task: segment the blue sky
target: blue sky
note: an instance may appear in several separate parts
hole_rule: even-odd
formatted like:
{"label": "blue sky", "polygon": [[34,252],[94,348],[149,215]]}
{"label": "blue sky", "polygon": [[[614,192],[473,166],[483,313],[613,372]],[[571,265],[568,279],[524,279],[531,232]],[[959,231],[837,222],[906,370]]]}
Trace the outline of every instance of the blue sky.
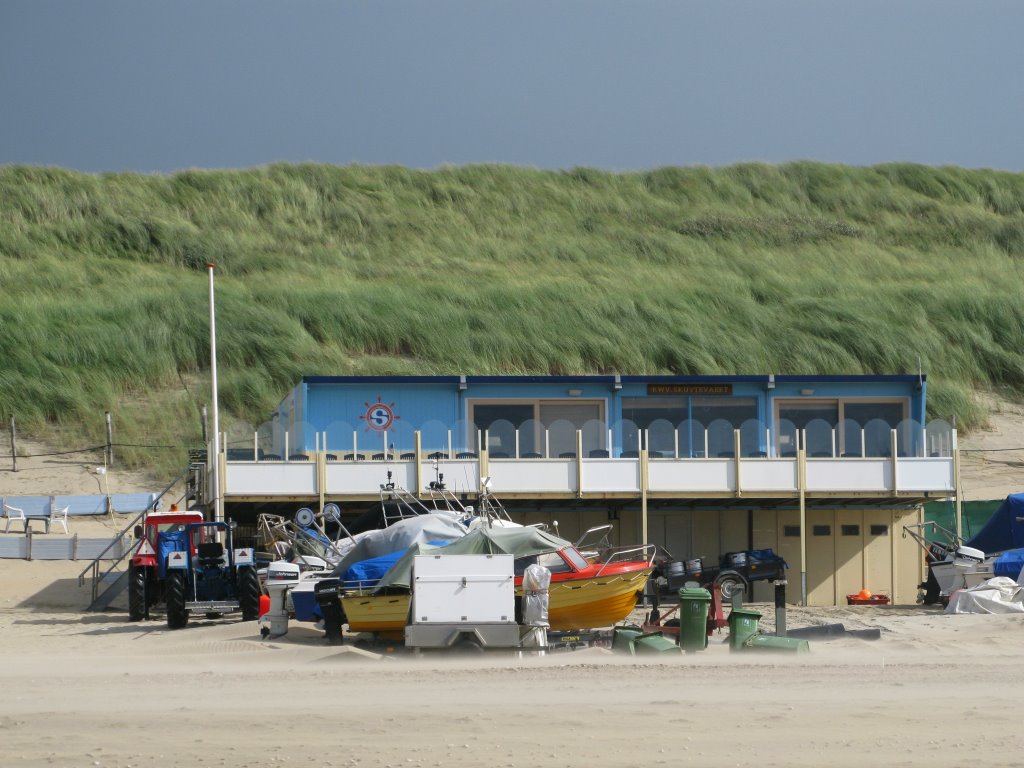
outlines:
{"label": "blue sky", "polygon": [[491,162],[550,168],[589,166],[611,170],[637,170],[669,165],[726,165],[743,161],[781,162],[804,159],[860,165],[898,161],[1024,171],[1024,83],[1024,3],[873,0],[686,1],[594,0],[291,2],[217,0],[158,2],[139,0],[0,0],[0,164],[29,163],[91,171],[169,172],[185,168],[239,168],[278,162],[399,164],[420,168]]}

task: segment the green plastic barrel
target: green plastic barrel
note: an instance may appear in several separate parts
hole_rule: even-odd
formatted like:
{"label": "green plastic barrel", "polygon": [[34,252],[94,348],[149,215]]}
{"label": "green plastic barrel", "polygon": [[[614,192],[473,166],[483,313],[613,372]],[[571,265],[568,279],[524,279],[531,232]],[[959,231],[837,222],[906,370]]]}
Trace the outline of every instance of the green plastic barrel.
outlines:
{"label": "green plastic barrel", "polygon": [[711,598],[710,592],[704,588],[684,587],[678,591],[680,606],[679,646],[688,653],[703,650],[707,647],[707,620]]}
{"label": "green plastic barrel", "polygon": [[733,609],[728,618],[730,631],[729,642],[731,651],[741,650],[746,642],[758,633],[758,623],[761,616],[759,612],[748,609]]}
{"label": "green plastic barrel", "polygon": [[661,632],[640,635],[633,640],[633,644],[635,655],[643,655],[665,653],[679,653],[679,647],[671,639],[664,637]]}
{"label": "green plastic barrel", "polygon": [[633,655],[635,654],[634,645],[634,641],[643,634],[642,630],[635,627],[621,626],[617,626],[613,629],[612,644],[612,650],[623,652]]}
{"label": "green plastic barrel", "polygon": [[809,652],[809,645],[807,640],[769,635],[755,634],[746,640],[745,647],[754,650],[762,650],[795,653],[804,653]]}

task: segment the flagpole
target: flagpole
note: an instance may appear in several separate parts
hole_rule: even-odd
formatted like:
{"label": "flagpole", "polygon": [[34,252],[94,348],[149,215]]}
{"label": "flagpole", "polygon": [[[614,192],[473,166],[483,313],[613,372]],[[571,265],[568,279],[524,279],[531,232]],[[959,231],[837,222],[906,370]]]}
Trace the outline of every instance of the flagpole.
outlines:
{"label": "flagpole", "polygon": [[216,344],[214,287],[214,270],[216,265],[208,262],[209,286],[211,383],[212,397],[212,453],[208,458],[208,466],[211,470],[214,521],[223,521],[223,502],[220,485],[220,439]]}

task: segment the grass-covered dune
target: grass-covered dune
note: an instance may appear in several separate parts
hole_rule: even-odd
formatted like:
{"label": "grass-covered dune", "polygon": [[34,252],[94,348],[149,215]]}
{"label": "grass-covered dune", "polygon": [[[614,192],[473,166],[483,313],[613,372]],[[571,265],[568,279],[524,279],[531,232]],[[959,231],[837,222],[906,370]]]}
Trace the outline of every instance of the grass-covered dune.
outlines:
{"label": "grass-covered dune", "polygon": [[112,411],[118,442],[176,447],[120,451],[130,461],[177,468],[200,436],[199,406],[209,401],[207,261],[217,263],[218,359],[223,419],[259,423],[302,374],[523,373],[904,373],[925,370],[931,414],[975,425],[986,416],[971,400],[976,387],[1024,394],[1024,174],[906,165],[859,168],[809,163],[608,173],[589,169],[553,172],[502,166],[472,166],[423,172],[397,167],[272,166],[244,171],[189,171],[172,175],[86,174],[24,166],[0,167],[0,416],[16,415],[20,431],[51,437],[55,428],[68,446],[103,442],[103,410]]}

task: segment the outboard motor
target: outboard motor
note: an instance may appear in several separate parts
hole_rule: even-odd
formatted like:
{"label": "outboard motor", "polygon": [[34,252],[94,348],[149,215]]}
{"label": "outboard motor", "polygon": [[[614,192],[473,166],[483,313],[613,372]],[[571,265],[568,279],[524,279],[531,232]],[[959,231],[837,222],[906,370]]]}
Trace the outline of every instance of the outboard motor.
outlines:
{"label": "outboard motor", "polygon": [[275,561],[270,563],[267,569],[267,576],[265,585],[270,598],[270,607],[262,619],[266,622],[261,633],[273,637],[280,637],[288,633],[288,613],[286,601],[287,592],[299,582],[300,565],[284,561]]}
{"label": "outboard motor", "polygon": [[325,578],[319,580],[314,587],[315,597],[325,624],[325,639],[332,645],[343,645],[342,628],[344,617],[340,597],[340,580],[336,578]]}

